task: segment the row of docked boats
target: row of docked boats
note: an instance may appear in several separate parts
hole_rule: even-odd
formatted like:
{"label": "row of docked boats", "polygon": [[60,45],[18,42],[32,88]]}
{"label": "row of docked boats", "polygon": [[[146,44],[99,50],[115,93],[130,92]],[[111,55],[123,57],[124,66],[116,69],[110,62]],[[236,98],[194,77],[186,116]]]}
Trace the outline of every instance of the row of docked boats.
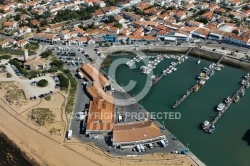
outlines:
{"label": "row of docked boats", "polygon": [[[171,73],[177,70],[176,66],[179,64],[183,63],[185,60],[186,59],[188,59],[188,56],[184,55],[182,55],[178,57],[177,58],[178,61],[176,62],[171,62],[169,66],[170,67],[168,67],[162,71],[163,75],[163,76],[167,76],[166,75]],[[173,59],[175,59],[174,57]]]}
{"label": "row of docked boats", "polygon": [[204,122],[202,126],[204,131],[207,132],[213,133],[213,132],[215,129],[215,124],[216,122],[222,115],[226,110],[233,102],[235,103],[239,102],[240,98],[244,96],[245,94],[246,88],[249,88],[250,86],[250,74],[248,73],[249,74],[245,75],[241,83],[242,84],[241,88],[237,91],[233,97],[229,96],[225,99],[225,101],[220,103],[217,107],[217,111],[219,111],[218,115],[217,116],[212,123],[211,125],[210,122],[206,121]]}
{"label": "row of docked boats", "polygon": [[131,59],[126,62],[126,65],[131,66],[137,62],[139,62],[148,56],[137,56],[139,55],[135,56],[135,57]]}

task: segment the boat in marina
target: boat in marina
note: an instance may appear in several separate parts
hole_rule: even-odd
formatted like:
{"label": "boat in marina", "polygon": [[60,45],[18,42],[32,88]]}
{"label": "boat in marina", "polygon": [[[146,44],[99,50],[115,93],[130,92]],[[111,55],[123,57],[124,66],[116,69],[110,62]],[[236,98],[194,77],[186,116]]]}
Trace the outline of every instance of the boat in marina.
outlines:
{"label": "boat in marina", "polygon": [[197,84],[194,88],[194,91],[197,92],[200,88],[201,87]]}
{"label": "boat in marina", "polygon": [[204,123],[202,125],[203,130],[207,129],[205,128],[211,123],[208,121],[204,121]]}
{"label": "boat in marina", "polygon": [[246,88],[249,88],[250,87],[250,83],[248,82],[246,86]]}
{"label": "boat in marina", "polygon": [[244,76],[247,80],[250,76],[250,74],[248,72],[246,76]]}
{"label": "boat in marina", "polygon": [[172,71],[176,71],[178,69],[174,67],[173,66]]}
{"label": "boat in marina", "polygon": [[217,71],[220,71],[222,69],[219,67],[215,67],[216,72]]}
{"label": "boat in marina", "polygon": [[242,85],[246,83],[246,80],[244,78],[241,82]]}
{"label": "boat in marina", "polygon": [[198,59],[197,64],[200,64],[201,61],[199,60]]}
{"label": "boat in marina", "polygon": [[221,111],[225,108],[225,104],[224,103],[220,103],[217,107],[218,112],[219,111]]}
{"label": "boat in marina", "polygon": [[170,74],[171,72],[172,74],[172,70],[170,69],[166,69],[166,73]]}
{"label": "boat in marina", "polygon": [[215,129],[215,125],[213,124],[208,131],[209,133],[213,133]]}
{"label": "boat in marina", "polygon": [[242,97],[245,95],[245,89],[243,89],[245,88],[241,89],[240,94]]}
{"label": "boat in marina", "polygon": [[230,96],[225,99],[225,103],[228,103],[232,100]]}
{"label": "boat in marina", "polygon": [[210,71],[212,72],[209,74],[210,77],[214,75],[214,71]]}
{"label": "boat in marina", "polygon": [[235,103],[239,101],[240,100],[240,96],[238,94],[233,100]]}
{"label": "boat in marina", "polygon": [[171,62],[172,67],[173,66],[177,64],[175,62]]}
{"label": "boat in marina", "polygon": [[203,86],[206,82],[205,80],[200,80],[199,83],[199,85]]}

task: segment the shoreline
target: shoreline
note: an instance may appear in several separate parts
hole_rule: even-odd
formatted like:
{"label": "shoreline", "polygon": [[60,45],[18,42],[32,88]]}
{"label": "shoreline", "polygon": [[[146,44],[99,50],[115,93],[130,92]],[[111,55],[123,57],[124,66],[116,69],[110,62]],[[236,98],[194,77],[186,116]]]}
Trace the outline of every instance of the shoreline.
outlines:
{"label": "shoreline", "polygon": [[[196,47],[192,47],[193,48],[188,55],[198,58],[199,57],[202,59],[211,61],[216,62],[220,59],[221,56],[226,55],[226,56],[221,62],[221,63],[226,65],[232,67],[244,70],[250,72],[250,62],[249,62],[242,60],[237,59],[237,58],[230,55],[216,52],[211,51],[201,48]],[[174,47],[170,46],[141,46],[143,47],[138,47],[138,48],[140,51],[152,53],[177,53],[186,54],[188,50],[190,47],[182,47],[178,46]],[[127,47],[113,47],[111,56],[113,56],[114,53],[117,54],[125,52],[128,53],[128,52],[132,53],[136,51],[137,49],[137,47],[135,47],[136,49],[135,50],[130,48],[133,47],[131,46]]]}
{"label": "shoreline", "polygon": [[[18,158],[19,158],[18,160],[20,161],[22,165],[25,163],[25,165],[39,165],[36,161],[36,160],[28,156],[26,152],[25,152],[12,140],[2,131],[0,129],[0,137],[1,141],[3,141],[6,146],[6,148],[11,148],[12,154],[11,152],[11,156],[13,155]],[[7,162],[7,159],[6,160]]]}

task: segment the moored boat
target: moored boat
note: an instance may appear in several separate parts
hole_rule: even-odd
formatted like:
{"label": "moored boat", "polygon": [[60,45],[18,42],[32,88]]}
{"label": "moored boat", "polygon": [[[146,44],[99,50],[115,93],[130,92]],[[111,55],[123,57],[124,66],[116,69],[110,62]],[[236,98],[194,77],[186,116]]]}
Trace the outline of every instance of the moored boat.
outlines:
{"label": "moored boat", "polygon": [[220,103],[217,108],[218,111],[222,111],[225,107],[225,104],[224,103]]}

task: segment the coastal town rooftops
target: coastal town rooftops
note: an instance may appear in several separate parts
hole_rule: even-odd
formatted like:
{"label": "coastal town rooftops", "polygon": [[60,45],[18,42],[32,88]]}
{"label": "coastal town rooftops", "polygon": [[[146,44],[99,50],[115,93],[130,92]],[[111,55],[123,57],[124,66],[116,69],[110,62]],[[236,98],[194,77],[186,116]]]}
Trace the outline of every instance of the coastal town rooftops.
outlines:
{"label": "coastal town rooftops", "polygon": [[113,131],[113,143],[123,143],[136,142],[140,141],[153,139],[159,137],[164,136],[161,132],[161,131],[155,124],[150,121],[142,121],[144,122],[139,122],[124,124],[115,124]]}

